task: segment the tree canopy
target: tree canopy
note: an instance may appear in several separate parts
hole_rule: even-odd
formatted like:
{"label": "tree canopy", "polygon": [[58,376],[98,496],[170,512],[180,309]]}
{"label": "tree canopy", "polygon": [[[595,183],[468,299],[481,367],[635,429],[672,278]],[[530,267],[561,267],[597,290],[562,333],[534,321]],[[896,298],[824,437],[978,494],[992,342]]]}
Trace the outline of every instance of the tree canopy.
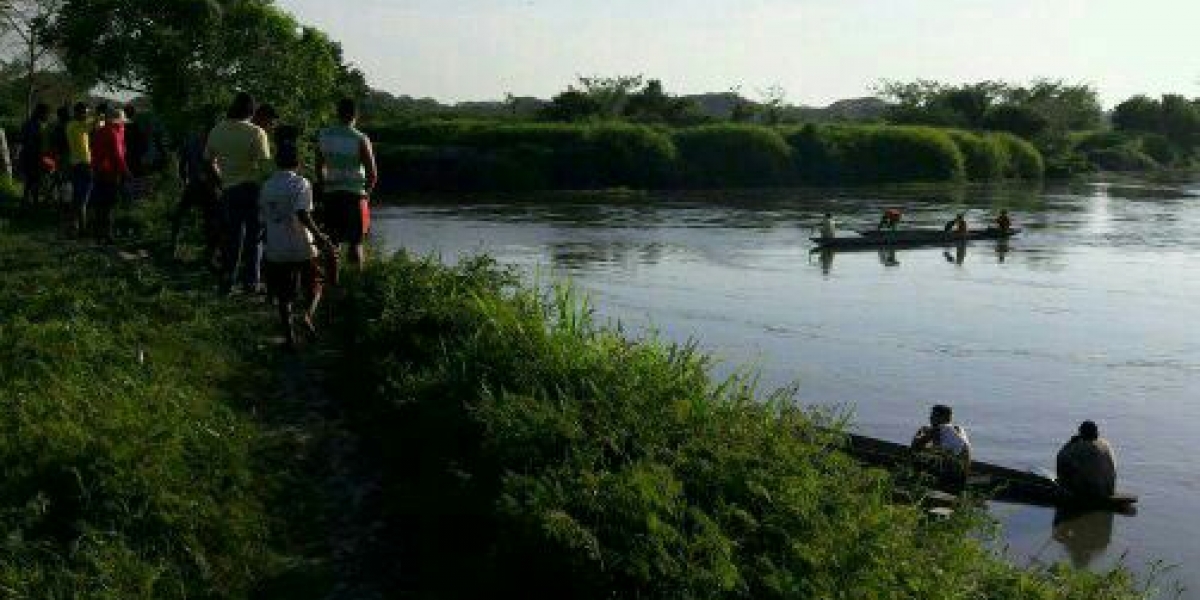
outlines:
{"label": "tree canopy", "polygon": [[246,90],[302,124],[328,113],[333,100],[343,95],[362,96],[367,90],[362,73],[346,65],[340,46],[321,32],[301,24],[267,0],[64,0],[60,11],[47,26],[47,34],[69,70],[78,77],[102,88],[145,94],[169,123],[179,127],[214,113],[235,90]]}

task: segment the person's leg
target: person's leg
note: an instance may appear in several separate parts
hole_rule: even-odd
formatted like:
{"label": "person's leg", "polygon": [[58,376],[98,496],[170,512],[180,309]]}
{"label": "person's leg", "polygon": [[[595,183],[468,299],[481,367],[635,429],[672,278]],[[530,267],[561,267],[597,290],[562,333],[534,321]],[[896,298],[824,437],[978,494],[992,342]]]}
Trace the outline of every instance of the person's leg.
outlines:
{"label": "person's leg", "polygon": [[74,210],[74,235],[79,236],[86,230],[87,222],[87,208],[92,190],[92,180],[90,167],[86,165],[75,165],[72,169],[72,206]]}
{"label": "person's leg", "polygon": [[222,292],[229,292],[236,281],[238,264],[241,253],[243,233],[243,225],[238,204],[237,189],[235,188],[227,191],[222,200],[224,215],[225,226],[224,230],[225,244],[222,268]]}
{"label": "person's leg", "polygon": [[205,243],[205,251],[204,255],[206,263],[212,268],[216,268],[221,242],[221,231],[219,215],[219,200],[215,190],[208,188],[203,188],[199,197]]}
{"label": "person's leg", "polygon": [[283,330],[286,342],[286,347],[290,350],[296,349],[296,338],[293,315],[296,280],[294,276],[295,270],[294,265],[287,263],[267,263],[264,268],[269,293],[278,299],[277,307],[281,326]]}
{"label": "person's leg", "polygon": [[303,322],[310,335],[315,337],[317,333],[315,322],[316,315],[323,293],[323,278],[319,264],[320,258],[314,258],[307,263],[303,272],[302,285],[308,300],[308,305],[303,318]]}
{"label": "person's leg", "polygon": [[245,238],[242,248],[242,284],[247,291],[257,291],[261,282],[261,276],[263,256],[262,240],[263,230],[258,209],[258,191],[257,186],[247,186],[244,201]]}
{"label": "person's leg", "polygon": [[179,242],[184,220],[190,211],[194,194],[193,190],[193,186],[189,185],[183,189],[180,199],[172,216],[171,242],[172,256],[177,256],[179,249]]}
{"label": "person's leg", "polygon": [[365,240],[370,228],[370,218],[368,200],[364,197],[356,200],[353,204],[353,214],[355,218],[352,223],[353,227],[353,242],[351,246],[350,263],[361,269],[366,259]]}
{"label": "person's leg", "polygon": [[97,241],[103,244],[109,244],[113,243],[112,228],[112,211],[117,199],[117,185],[106,182],[97,182],[94,191],[95,219],[95,236]]}

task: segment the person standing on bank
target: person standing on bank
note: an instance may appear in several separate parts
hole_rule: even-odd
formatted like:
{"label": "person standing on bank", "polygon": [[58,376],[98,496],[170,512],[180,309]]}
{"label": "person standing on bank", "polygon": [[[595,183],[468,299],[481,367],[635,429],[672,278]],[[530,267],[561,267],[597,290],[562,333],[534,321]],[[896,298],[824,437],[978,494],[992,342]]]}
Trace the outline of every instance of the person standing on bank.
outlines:
{"label": "person standing on bank", "polygon": [[228,293],[239,280],[244,290],[252,293],[260,290],[261,274],[261,247],[262,227],[259,217],[258,201],[262,182],[270,167],[271,151],[267,135],[264,130],[249,121],[255,112],[255,102],[250,94],[243,92],[237,94],[228,111],[225,119],[216,125],[209,134],[204,153],[214,179],[223,189],[221,200],[225,223],[222,293]]}
{"label": "person standing on bank", "polygon": [[93,184],[91,138],[95,123],[89,113],[90,108],[86,103],[81,102],[74,104],[72,120],[65,127],[70,159],[70,176],[72,193],[73,225],[72,233],[77,236],[85,230],[87,208]]}
{"label": "person standing on bank", "polygon": [[299,131],[293,127],[279,127],[276,139],[276,164],[278,169],[263,185],[260,201],[260,217],[265,228],[265,273],[269,295],[276,300],[288,348],[294,350],[296,346],[294,319],[294,304],[301,296],[307,301],[301,319],[308,332],[315,334],[314,316],[322,294],[322,276],[318,260],[319,254],[317,245],[330,250],[332,242],[320,231],[312,217],[313,205],[313,191],[310,182],[300,174]]}
{"label": "person standing on bank", "polygon": [[93,181],[88,205],[94,208],[96,239],[103,244],[113,244],[113,222],[112,213],[122,194],[123,186],[132,176],[126,160],[125,131],[126,118],[122,109],[110,108],[103,125],[94,132],[91,141],[91,150]]}
{"label": "person standing on bank", "polygon": [[320,131],[316,170],[323,196],[323,208],[326,226],[336,246],[349,245],[349,262],[360,267],[365,259],[364,241],[370,225],[369,198],[379,179],[373,147],[369,137],[357,129],[358,109],[354,100],[344,99],[337,104],[339,124]]}
{"label": "person standing on bank", "polygon": [[24,186],[22,204],[27,209],[39,202],[47,171],[44,160],[47,149],[45,130],[50,112],[49,106],[39,102],[21,129],[21,145],[18,157],[19,171],[23,178]]}
{"label": "person standing on bank", "polygon": [[1113,450],[1106,440],[1099,438],[1098,426],[1093,421],[1086,421],[1080,425],[1078,432],[1060,451],[1057,457],[1057,469],[1058,481],[1061,486],[1074,495],[1085,498],[1109,498],[1115,494],[1116,480],[1116,468]]}

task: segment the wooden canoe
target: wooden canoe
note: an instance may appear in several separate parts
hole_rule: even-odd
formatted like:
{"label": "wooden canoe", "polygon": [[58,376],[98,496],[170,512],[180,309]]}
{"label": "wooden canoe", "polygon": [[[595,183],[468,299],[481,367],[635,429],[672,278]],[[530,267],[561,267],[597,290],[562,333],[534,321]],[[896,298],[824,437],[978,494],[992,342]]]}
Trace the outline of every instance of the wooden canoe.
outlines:
{"label": "wooden canoe", "polygon": [[[1137,496],[1122,494],[1107,498],[1083,498],[1075,496],[1058,485],[1053,479],[1034,473],[1012,469],[975,460],[971,466],[968,488],[997,501],[1038,506],[1122,512],[1130,512],[1138,500]],[[891,470],[917,467],[913,453],[908,446],[858,435],[849,434],[844,451],[865,464]],[[950,493],[958,490],[942,490]]]}
{"label": "wooden canoe", "polygon": [[931,229],[887,231],[859,231],[857,237],[839,237],[829,238],[815,237],[809,239],[821,249],[904,247],[921,246],[950,246],[972,241],[1003,240],[1009,239],[1021,233],[1020,228],[1006,231],[990,228],[985,230],[975,231],[964,234]]}

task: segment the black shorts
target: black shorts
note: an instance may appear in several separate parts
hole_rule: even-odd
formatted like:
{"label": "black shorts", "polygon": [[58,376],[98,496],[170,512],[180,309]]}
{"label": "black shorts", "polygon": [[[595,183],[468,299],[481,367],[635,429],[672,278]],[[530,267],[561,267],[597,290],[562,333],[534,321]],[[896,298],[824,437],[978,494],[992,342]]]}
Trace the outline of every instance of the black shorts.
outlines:
{"label": "black shorts", "polygon": [[281,302],[294,302],[303,293],[308,298],[313,298],[321,293],[324,281],[318,257],[307,261],[291,262],[276,262],[266,261],[265,266],[265,277],[269,294]]}
{"label": "black shorts", "polygon": [[362,244],[369,230],[369,210],[367,198],[360,194],[344,192],[328,192],[323,195],[323,204],[322,211],[326,232],[336,244],[345,243],[355,245]]}

